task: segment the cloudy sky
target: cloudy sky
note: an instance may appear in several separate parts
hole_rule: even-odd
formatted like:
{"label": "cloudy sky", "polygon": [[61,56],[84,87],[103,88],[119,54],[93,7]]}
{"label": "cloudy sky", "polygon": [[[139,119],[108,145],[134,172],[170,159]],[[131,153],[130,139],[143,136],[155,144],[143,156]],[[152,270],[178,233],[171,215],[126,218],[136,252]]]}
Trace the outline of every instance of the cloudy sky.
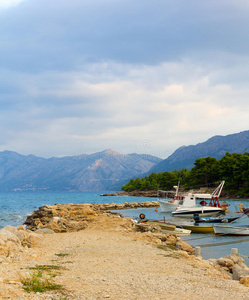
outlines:
{"label": "cloudy sky", "polygon": [[166,158],[182,145],[193,145],[202,142],[215,135],[224,135],[249,130],[249,0],[153,0],[0,0],[0,151],[7,150],[44,157],[75,155],[92,153],[110,149],[126,154],[135,152],[144,153]]}

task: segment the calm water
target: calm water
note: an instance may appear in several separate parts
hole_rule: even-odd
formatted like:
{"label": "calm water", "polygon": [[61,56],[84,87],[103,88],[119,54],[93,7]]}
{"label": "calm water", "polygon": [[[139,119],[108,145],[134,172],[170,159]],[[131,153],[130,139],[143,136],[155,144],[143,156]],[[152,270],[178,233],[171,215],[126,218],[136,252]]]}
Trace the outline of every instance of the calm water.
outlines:
{"label": "calm water", "polygon": [[40,193],[36,192],[17,192],[15,193],[0,193],[0,228],[1,228],[7,225],[11,225],[16,226],[22,224],[25,220],[27,215],[31,215],[33,211],[44,205],[50,205],[58,203],[66,204],[67,203],[81,204],[84,203],[117,203],[132,202],[136,202],[151,201],[151,198],[131,197],[113,197],[105,196],[103,197],[96,193],[48,193],[44,192]]}
{"label": "calm water", "polygon": [[[204,259],[213,258],[219,258],[230,254],[232,248],[237,248],[239,252],[245,260],[245,262],[249,267],[249,240],[249,236],[242,237],[230,236],[216,236],[212,233],[208,234],[197,234],[193,233],[189,236],[181,237],[181,239],[187,242],[194,247],[199,245],[201,248],[201,254]],[[122,215],[126,217],[138,217],[140,213],[145,214],[146,218],[151,219],[161,219],[165,218],[168,219],[172,218],[170,213],[162,213],[159,207],[157,212],[155,208],[153,209],[144,209],[133,209],[122,211],[123,210],[118,211]],[[229,214],[235,214],[236,210],[236,206],[240,203],[244,204],[245,206],[249,206],[249,201],[236,201],[230,200],[226,203],[230,204],[229,209]],[[239,221],[233,224],[247,224],[249,227],[249,219],[246,215]],[[220,245],[214,246],[218,243],[225,243],[228,242],[232,244],[227,245]],[[212,247],[208,246],[210,244],[214,245]]]}
{"label": "calm water", "polygon": [[[114,197],[108,196],[102,197],[95,193],[42,193],[22,192],[20,193],[0,193],[0,228],[9,225],[17,226],[23,223],[28,215],[31,215],[33,211],[44,205],[50,205],[58,203],[64,204],[69,203],[81,204],[82,203],[113,203],[136,202],[140,202],[156,200],[156,198],[136,197]],[[216,236],[213,234],[191,234],[191,236],[180,238],[193,246],[201,246],[201,254],[205,259],[212,258],[218,258],[230,254],[232,248],[238,248],[239,253],[242,254],[248,266],[249,266],[249,242],[239,242],[249,238],[249,237]],[[160,207],[156,213],[155,207],[151,209],[133,209],[117,211],[126,217],[138,217],[140,213],[144,213],[147,218],[159,219],[166,218],[171,218],[171,214],[160,212]],[[230,205],[229,209],[230,213],[235,213],[235,204],[242,203],[249,206],[249,201],[231,201],[227,201]],[[215,246],[215,244],[223,242],[232,242],[229,245]],[[240,223],[249,224],[249,218],[245,217]],[[213,247],[206,247],[207,244],[213,244]]]}

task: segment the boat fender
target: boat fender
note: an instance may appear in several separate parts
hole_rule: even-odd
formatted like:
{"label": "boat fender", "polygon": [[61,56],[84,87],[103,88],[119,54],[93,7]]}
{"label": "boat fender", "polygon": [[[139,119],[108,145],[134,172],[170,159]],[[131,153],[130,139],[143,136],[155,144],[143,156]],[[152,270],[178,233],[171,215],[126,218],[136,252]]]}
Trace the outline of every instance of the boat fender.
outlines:
{"label": "boat fender", "polygon": [[238,207],[239,208],[239,212],[243,213],[243,211],[244,205],[243,205],[240,203]]}

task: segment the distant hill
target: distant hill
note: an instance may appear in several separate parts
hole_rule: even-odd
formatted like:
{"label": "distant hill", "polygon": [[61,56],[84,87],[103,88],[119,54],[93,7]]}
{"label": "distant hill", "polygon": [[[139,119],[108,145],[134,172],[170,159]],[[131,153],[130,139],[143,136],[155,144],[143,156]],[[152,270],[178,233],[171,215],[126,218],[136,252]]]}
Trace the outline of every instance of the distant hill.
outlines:
{"label": "distant hill", "polygon": [[205,142],[197,144],[198,145],[183,146],[179,148],[170,156],[166,159],[161,161],[160,163],[150,169],[148,173],[149,174],[152,172],[156,172],[156,173],[168,171],[172,171],[176,169],[181,169],[185,168],[190,169],[194,166],[194,163],[197,158],[207,157],[209,156],[218,159],[222,158],[227,152],[232,153],[240,153],[249,152],[249,131],[244,131],[236,134],[232,134],[225,136],[221,136],[217,135],[209,139]]}
{"label": "distant hill", "polygon": [[24,156],[14,152],[8,151],[0,152],[0,191],[106,191],[116,189],[120,189],[123,184],[133,177],[136,177],[147,171],[153,166],[163,160],[154,156],[146,155],[130,154],[126,155],[110,150],[105,151],[88,155],[84,155],[59,158],[50,158],[48,159],[37,157],[33,155]]}

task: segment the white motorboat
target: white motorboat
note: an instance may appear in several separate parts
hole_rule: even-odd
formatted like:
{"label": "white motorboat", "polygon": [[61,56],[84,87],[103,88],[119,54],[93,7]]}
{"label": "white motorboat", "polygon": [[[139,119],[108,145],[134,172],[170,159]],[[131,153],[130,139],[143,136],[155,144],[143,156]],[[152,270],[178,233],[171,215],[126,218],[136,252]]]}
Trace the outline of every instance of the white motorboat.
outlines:
{"label": "white motorboat", "polygon": [[[189,195],[189,197],[186,197],[186,207],[180,206],[178,206],[176,210],[172,212],[172,216],[177,216],[182,217],[193,218],[195,214],[198,214],[200,218],[201,217],[211,217],[223,212],[223,207],[220,206],[219,201],[219,197],[222,189],[224,185],[224,181],[222,181],[220,185],[214,191],[211,196],[211,200],[208,206],[204,205],[196,205],[196,196],[194,195]],[[189,202],[192,198],[194,204],[190,205],[189,206]]]}
{"label": "white motorboat", "polygon": [[243,236],[249,236],[249,225],[239,225],[235,226],[221,225],[213,225],[213,230],[214,228],[215,235],[226,235]]}
{"label": "white motorboat", "polygon": [[165,200],[166,199],[161,200],[163,199],[158,199],[158,200],[160,207],[160,208],[162,212],[171,212],[175,210],[180,204],[180,200],[178,200],[178,199],[174,197],[173,199],[168,198]]}
{"label": "white motorboat", "polygon": [[178,186],[174,186],[175,189],[175,191],[176,189],[174,198],[158,199],[159,204],[162,212],[171,212],[175,210],[179,205],[183,205],[184,198],[183,196],[179,196],[178,193],[179,188],[179,184],[178,182]]}
{"label": "white motorboat", "polygon": [[179,188],[179,184],[178,182],[178,186],[174,186],[175,190],[175,194],[174,198],[170,199],[171,198],[163,199],[158,199],[159,204],[162,212],[172,212],[178,208],[179,207],[181,207],[182,208],[191,206],[196,205],[196,199],[211,199],[212,195],[210,194],[194,194],[190,193],[184,196],[179,196],[178,193]]}
{"label": "white motorboat", "polygon": [[219,207],[215,207],[198,205],[194,205],[194,206],[183,208],[178,208],[174,211],[172,212],[172,216],[177,217],[175,216],[182,217],[193,218],[195,214],[198,214],[200,218],[201,217],[211,217],[217,215],[222,212],[222,209]]}

